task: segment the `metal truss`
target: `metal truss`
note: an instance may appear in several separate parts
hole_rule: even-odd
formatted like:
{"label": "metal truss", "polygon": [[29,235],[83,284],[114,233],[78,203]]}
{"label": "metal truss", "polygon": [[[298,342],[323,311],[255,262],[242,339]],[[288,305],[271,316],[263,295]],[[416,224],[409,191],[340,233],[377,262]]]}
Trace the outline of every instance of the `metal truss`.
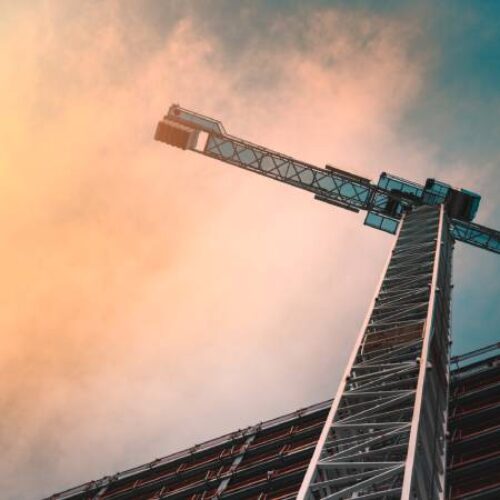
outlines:
{"label": "metal truss", "polygon": [[452,243],[443,207],[419,207],[405,216],[379,288],[334,401],[298,496],[301,500],[308,499],[437,499],[443,496],[445,464],[445,432],[448,394],[450,286]]}
{"label": "metal truss", "polygon": [[213,158],[224,161],[300,188],[315,193],[321,201],[326,201],[354,211],[364,210],[382,208],[387,203],[388,197],[383,192],[372,201],[372,187],[368,179],[346,175],[337,170],[321,169],[278,153],[229,136],[216,136],[210,135],[203,153]]}
{"label": "metal truss", "polygon": [[496,230],[470,222],[459,221],[455,219],[451,219],[450,223],[452,235],[455,239],[492,252],[500,254],[500,232]]}
{"label": "metal truss", "polygon": [[[329,166],[324,169],[318,168],[230,136],[221,136],[209,135],[203,154],[212,158],[249,170],[314,193],[316,199],[355,212],[362,210],[382,216],[380,229],[393,233],[397,232],[398,220],[404,210],[416,203],[416,199],[408,200],[394,192],[387,192],[372,184],[368,180]],[[450,228],[455,239],[492,252],[500,253],[500,232],[471,222],[451,219]],[[389,203],[398,204],[399,209],[387,218],[387,207]],[[425,202],[432,205],[437,202],[428,195]],[[415,184],[421,197],[424,188]]]}

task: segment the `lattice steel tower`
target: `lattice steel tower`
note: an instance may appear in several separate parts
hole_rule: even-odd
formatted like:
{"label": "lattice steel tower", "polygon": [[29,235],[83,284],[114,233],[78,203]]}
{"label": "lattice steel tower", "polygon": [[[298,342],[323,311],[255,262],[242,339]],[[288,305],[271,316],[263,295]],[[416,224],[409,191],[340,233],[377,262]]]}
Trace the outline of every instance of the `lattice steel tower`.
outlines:
{"label": "lattice steel tower", "polygon": [[388,499],[443,499],[446,464],[446,430],[449,382],[451,267],[454,241],[460,241],[500,254],[500,232],[473,223],[481,196],[463,189],[459,190],[430,178],[424,186],[383,173],[376,185],[364,178],[331,166],[322,169],[229,135],[218,121],[173,105],[156,130],[155,139],[183,149],[188,149],[314,193],[316,199],[353,211],[366,210],[365,224],[397,236],[368,314],[345,371],[298,495],[298,499],[350,499],[365,500]]}

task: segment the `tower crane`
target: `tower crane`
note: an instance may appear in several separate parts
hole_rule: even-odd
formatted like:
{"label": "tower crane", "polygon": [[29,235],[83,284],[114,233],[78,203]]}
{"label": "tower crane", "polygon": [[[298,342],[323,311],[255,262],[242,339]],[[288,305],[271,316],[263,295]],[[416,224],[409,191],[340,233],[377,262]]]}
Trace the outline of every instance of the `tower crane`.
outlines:
{"label": "tower crane", "polygon": [[365,178],[330,165],[321,168],[227,134],[221,122],[173,104],[167,114],[158,124],[154,138],[169,145],[201,154],[311,192],[317,200],[355,212],[366,211],[365,225],[397,235],[367,315],[352,352],[298,494],[300,500],[323,499],[335,500],[354,499],[360,500],[405,499],[431,500],[444,498],[446,462],[446,438],[451,336],[450,318],[452,257],[455,240],[463,242],[500,255],[500,232],[473,222],[480,203],[480,195],[467,190],[455,188],[439,180],[427,179],[423,185],[383,172],[376,184]]}

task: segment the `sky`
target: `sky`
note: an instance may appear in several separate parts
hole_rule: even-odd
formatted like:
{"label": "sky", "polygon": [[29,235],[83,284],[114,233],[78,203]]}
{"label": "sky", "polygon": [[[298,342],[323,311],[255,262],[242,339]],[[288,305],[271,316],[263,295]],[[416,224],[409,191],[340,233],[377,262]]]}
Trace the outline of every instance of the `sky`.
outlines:
{"label": "sky", "polygon": [[[432,176],[483,195],[477,222],[496,228],[500,227],[500,92],[500,6],[499,2],[289,1],[34,1],[4,2],[0,19],[0,100],[3,117],[0,123],[0,224],[2,236],[0,267],[0,489],[4,499],[34,499],[122,470],[227,432],[332,397],[360,327],[393,240],[391,236],[362,226],[362,217],[313,200],[312,195],[197,155],[164,146],[152,139],[156,123],[174,102],[221,120],[229,133],[321,166],[330,163],[376,180],[383,170],[421,183]],[[500,258],[457,243],[454,262],[453,349],[457,354],[499,340]]]}

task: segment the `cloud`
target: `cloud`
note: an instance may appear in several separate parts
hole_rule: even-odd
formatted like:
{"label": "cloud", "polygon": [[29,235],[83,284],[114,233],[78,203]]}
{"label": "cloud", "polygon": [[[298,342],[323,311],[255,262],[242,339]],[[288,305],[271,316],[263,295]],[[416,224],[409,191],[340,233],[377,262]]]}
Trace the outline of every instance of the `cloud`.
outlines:
{"label": "cloud", "polygon": [[40,496],[134,465],[181,447],[333,395],[392,238],[363,227],[361,218],[313,201],[311,196],[193,154],[166,148],[151,140],[155,123],[172,101],[224,120],[229,132],[320,165],[328,162],[376,177],[380,171],[405,165],[415,178],[424,178],[424,168],[432,168],[432,152],[399,136],[398,124],[424,87],[429,55],[423,48],[416,56],[412,48],[421,35],[415,19],[331,9],[304,11],[302,17],[279,11],[264,22],[268,35],[228,49],[223,35],[201,20],[210,8],[197,15],[172,11],[167,34],[154,30],[149,21],[118,2],[96,3],[51,2],[24,6],[3,30],[0,100],[7,115],[0,126],[7,146],[2,153],[1,224],[7,242],[2,251],[0,390],[3,420],[0,432],[2,490],[10,499]]}

